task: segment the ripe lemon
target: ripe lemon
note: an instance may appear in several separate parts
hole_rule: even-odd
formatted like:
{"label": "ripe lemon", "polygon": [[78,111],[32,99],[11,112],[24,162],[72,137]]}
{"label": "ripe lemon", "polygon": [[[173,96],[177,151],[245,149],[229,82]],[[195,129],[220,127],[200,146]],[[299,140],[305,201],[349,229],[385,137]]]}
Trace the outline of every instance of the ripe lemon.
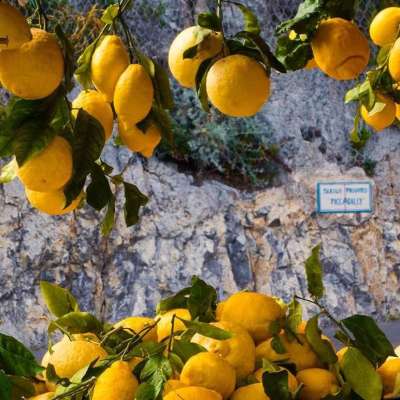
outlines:
{"label": "ripe lemon", "polygon": [[72,170],[73,164],[71,147],[67,140],[57,135],[45,149],[28,160],[18,169],[18,176],[27,189],[35,191],[44,192],[56,191],[64,186],[68,182],[72,175]]}
{"label": "ripe lemon", "polygon": [[181,372],[180,381],[189,386],[201,386],[220,393],[224,399],[227,399],[234,391],[236,383],[236,376],[235,369],[226,361],[217,354],[206,352],[201,352],[191,357],[185,364]]}
{"label": "ripe lemon", "polygon": [[316,34],[311,43],[315,61],[319,68],[330,77],[339,80],[349,80],[357,78],[368,65],[370,54],[369,44],[367,39],[355,24],[342,18],[332,18],[322,22],[319,26]]}
{"label": "ripe lemon", "polygon": [[203,387],[197,387],[193,386],[189,387],[180,388],[170,392],[162,398],[165,400],[222,400],[222,396],[218,393],[212,390],[207,389]]}
{"label": "ripe lemon", "polygon": [[246,330],[239,325],[228,321],[223,321],[210,324],[212,325],[229,332],[233,334],[232,338],[225,340],[218,340],[210,338],[197,334],[192,338],[192,342],[196,343],[206,348],[208,352],[215,353],[230,363],[235,368],[238,380],[239,379],[245,378],[253,372],[255,367],[255,345],[253,340]]}
{"label": "ripe lemon", "polygon": [[97,90],[104,95],[106,100],[111,103],[113,101],[115,86],[118,80],[129,64],[129,55],[120,37],[113,35],[106,35],[101,42],[96,48],[93,54],[91,62],[91,75],[92,81]]}
{"label": "ripe lemon", "polygon": [[181,32],[174,40],[170,47],[168,60],[171,73],[181,86],[189,88],[194,88],[196,75],[202,62],[215,56],[222,50],[222,39],[220,34],[211,31],[208,37],[201,43],[200,48],[196,56],[190,59],[184,59],[183,55],[186,50],[196,45],[199,35],[204,34],[205,30],[197,26],[192,26]]}
{"label": "ripe lemon", "polygon": [[[133,333],[139,334],[144,333],[143,330],[155,324],[155,322],[153,319],[145,317],[129,317],[118,322],[114,325],[114,329],[115,328],[121,327],[129,330]],[[144,341],[152,341],[157,342],[157,331],[155,325],[143,338]]]}
{"label": "ripe lemon", "polygon": [[137,152],[148,158],[150,158],[153,154],[155,149],[160,142],[162,138],[162,134],[160,129],[155,123],[151,123],[144,132],[134,124],[129,125],[119,121],[119,133],[122,141],[127,148],[134,152]]}
{"label": "ripe lemon", "polygon": [[216,320],[219,321],[221,320],[222,313],[225,302],[226,301],[222,301],[218,303],[217,306],[215,314],[216,314]]}
{"label": "ripe lemon", "polygon": [[263,385],[260,383],[257,383],[241,387],[234,392],[230,400],[269,400],[269,398],[265,393]]}
{"label": "ripe lemon", "polygon": [[392,44],[396,39],[398,37],[400,24],[400,7],[388,7],[379,12],[375,17],[372,22],[370,26],[370,35],[373,42],[377,45],[383,47]]}
{"label": "ripe lemon", "polygon": [[249,117],[255,115],[263,106],[270,96],[270,80],[264,68],[255,60],[249,57],[237,54],[226,57],[216,62],[210,69],[207,75],[206,82],[206,87],[208,96],[212,104],[221,112],[226,115],[234,117]]}
{"label": "ripe lemon", "polygon": [[65,208],[66,200],[63,190],[58,190],[50,192],[44,192],[32,191],[26,188],[25,191],[28,200],[31,205],[35,208],[47,214],[52,215],[63,215],[69,213],[73,211],[79,206],[82,199],[83,194],[77,197],[69,206]]}
{"label": "ripe lemon", "polygon": [[309,70],[318,68],[318,66],[314,58],[310,60],[306,63],[305,69]]}
{"label": "ripe lemon", "polygon": [[82,91],[78,96],[72,103],[73,113],[76,116],[78,113],[78,109],[82,108],[85,111],[93,117],[97,119],[103,127],[105,135],[105,139],[107,140],[111,137],[113,128],[113,112],[110,104],[106,101],[104,96],[100,93],[96,91],[92,90]]}
{"label": "ripe lemon", "polygon": [[149,113],[152,106],[154,95],[154,90],[151,78],[150,77],[143,66],[139,64],[131,64],[122,74],[116,85],[114,95],[114,104],[116,112],[119,118],[123,120],[126,124],[131,125],[135,124],[143,120]]}
{"label": "ripe lemon", "polygon": [[[295,393],[298,387],[298,383],[296,378],[290,371],[285,368],[281,368],[288,372],[288,387],[290,392]],[[261,368],[257,370],[254,375],[257,380],[261,383],[262,383],[262,378],[265,371],[263,368]]]}
{"label": "ripe lemon", "polygon": [[31,100],[43,98],[48,96],[55,91],[62,81],[64,72],[64,62],[62,52],[58,43],[54,35],[39,29],[31,29],[32,35],[32,40],[23,44],[19,49],[0,51],[0,80],[4,88],[14,95],[22,98]]}
{"label": "ripe lemon", "polygon": [[304,385],[304,386],[300,393],[300,400],[319,400],[331,394],[335,394],[339,389],[339,385],[337,380],[334,374],[327,370],[316,368],[312,368],[303,370],[297,373],[296,377],[299,383]]}
{"label": "ripe lemon", "polygon": [[[157,331],[158,341],[160,342],[171,335],[172,325],[172,320],[174,315],[183,319],[187,320],[191,320],[190,312],[186,309],[173,309],[158,317],[161,318],[160,319],[157,325]],[[184,331],[186,328],[183,322],[176,318],[175,317],[174,326],[174,332]]]}
{"label": "ripe lemon", "polygon": [[387,96],[378,93],[377,98],[378,102],[386,104],[383,110],[372,115],[369,114],[369,112],[365,106],[361,106],[361,115],[364,121],[378,132],[383,130],[393,124],[395,120],[396,116],[396,106],[393,100]]}
{"label": "ripe lemon", "polygon": [[76,372],[89,364],[96,359],[104,359],[107,355],[106,351],[97,343],[93,342],[89,335],[86,340],[83,336],[74,336],[75,340],[71,340],[66,336],[52,347],[53,353],[47,352],[42,359],[42,366],[46,368],[49,363],[53,365],[58,376],[62,378],[71,378]]}
{"label": "ripe lemon", "polygon": [[[396,117],[399,121],[400,119],[400,104],[396,104]],[[400,345],[399,348],[400,350]]]}
{"label": "ripe lemon", "polygon": [[278,323],[283,316],[282,309],[275,299],[264,294],[252,292],[239,292],[229,297],[225,302],[222,311],[221,320],[235,322],[247,330],[256,342],[262,341],[271,337],[271,324],[278,320]]}
{"label": "ripe lemon", "polygon": [[0,50],[7,49],[15,49],[21,47],[25,43],[31,40],[32,36],[30,30],[30,28],[25,19],[23,15],[15,8],[9,4],[2,2],[0,4],[0,38],[4,38],[7,39],[7,43],[0,43]]}
{"label": "ripe lemon", "polygon": [[390,52],[388,66],[390,74],[395,81],[398,82],[400,81],[400,38],[398,39],[397,39],[393,47]]}
{"label": "ripe lemon", "polygon": [[55,393],[53,392],[49,392],[47,393],[42,394],[32,397],[30,397],[29,400],[50,400],[54,397]]}
{"label": "ripe lemon", "polygon": [[256,349],[256,356],[258,360],[264,358],[272,362],[276,362],[285,360],[296,365],[297,370],[301,370],[321,366],[321,363],[316,355],[307,342],[304,334],[296,334],[301,344],[296,339],[290,342],[285,334],[281,334],[280,339],[287,352],[283,354],[276,353],[273,348],[272,343],[273,339],[272,338],[260,344]]}
{"label": "ripe lemon", "polygon": [[377,371],[381,377],[383,382],[384,394],[391,394],[394,392],[395,386],[397,379],[400,379],[400,357],[390,357],[379,367]]}
{"label": "ripe lemon", "polygon": [[175,390],[186,387],[188,386],[178,380],[172,379],[170,379],[165,383],[163,391],[163,396],[165,396],[169,393]]}
{"label": "ripe lemon", "polygon": [[93,390],[92,400],[131,400],[135,398],[135,394],[139,384],[135,376],[134,376],[128,363],[123,361],[116,361],[99,376]]}

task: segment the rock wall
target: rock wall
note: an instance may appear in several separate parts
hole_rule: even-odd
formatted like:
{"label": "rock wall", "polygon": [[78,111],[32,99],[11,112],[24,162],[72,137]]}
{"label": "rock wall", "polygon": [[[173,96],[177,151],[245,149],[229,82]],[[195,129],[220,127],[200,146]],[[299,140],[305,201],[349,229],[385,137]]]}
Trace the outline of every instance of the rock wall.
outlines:
{"label": "rock wall", "polygon": [[[101,237],[98,227],[98,216],[87,207],[73,215],[62,217],[49,217],[32,210],[24,199],[21,187],[17,181],[0,188],[0,308],[1,330],[13,334],[38,351],[44,348],[46,327],[45,310],[38,296],[38,280],[43,279],[54,281],[72,289],[85,309],[95,311],[99,316],[113,320],[132,314],[149,313],[160,298],[182,287],[194,273],[218,287],[222,297],[238,289],[248,288],[281,296],[287,301],[294,293],[306,295],[303,265],[312,247],[321,241],[328,305],[339,317],[354,312],[370,313],[382,320],[400,318],[400,233],[399,208],[400,130],[395,128],[375,136],[368,145],[366,155],[378,163],[373,181],[375,189],[375,212],[371,215],[322,216],[315,213],[314,185],[317,179],[366,178],[364,171],[354,166],[354,157],[346,136],[352,124],[353,108],[343,104],[343,96],[349,85],[330,80],[317,71],[302,71],[285,76],[273,75],[273,96],[260,117],[263,124],[273,131],[275,141],[280,144],[282,157],[293,170],[291,174],[281,173],[279,186],[257,190],[240,190],[211,179],[196,180],[190,173],[179,172],[176,164],[132,157],[125,151],[109,146],[104,157],[119,171],[130,159],[126,178],[135,182],[152,199],[143,213],[139,226],[129,229],[125,227],[120,212],[116,229],[109,238]],[[160,29],[151,19],[143,22],[143,32],[149,33],[148,51],[162,60],[174,34],[190,23],[195,11],[204,8],[205,1],[172,0],[164,3],[165,8]],[[267,3],[261,0],[250,2],[268,27],[277,23],[277,10],[293,10],[298,1],[271,1]],[[154,8],[161,2],[153,0]]]}

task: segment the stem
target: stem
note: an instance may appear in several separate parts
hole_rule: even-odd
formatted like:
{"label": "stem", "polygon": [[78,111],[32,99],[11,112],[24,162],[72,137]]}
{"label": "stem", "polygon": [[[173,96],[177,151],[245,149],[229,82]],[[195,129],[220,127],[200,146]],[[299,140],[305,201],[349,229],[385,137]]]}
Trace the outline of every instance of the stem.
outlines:
{"label": "stem", "polygon": [[[39,17],[40,21],[39,22],[43,30],[47,31],[48,18],[42,6],[41,0],[36,0],[37,10],[38,8],[39,13]],[[42,21],[43,18],[43,23]]]}
{"label": "stem", "polygon": [[176,314],[174,314],[171,320],[171,332],[168,343],[167,351],[168,357],[170,353],[171,353],[173,344],[174,337],[174,333],[175,325]]}

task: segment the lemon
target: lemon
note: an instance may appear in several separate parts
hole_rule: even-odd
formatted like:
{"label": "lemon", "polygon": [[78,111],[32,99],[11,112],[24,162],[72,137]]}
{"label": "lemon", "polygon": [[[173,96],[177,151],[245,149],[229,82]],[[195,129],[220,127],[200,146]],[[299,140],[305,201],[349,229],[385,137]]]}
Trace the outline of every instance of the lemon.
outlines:
{"label": "lemon", "polygon": [[342,18],[332,18],[322,22],[319,26],[315,36],[312,41],[312,48],[316,64],[326,74],[332,78],[339,80],[349,80],[357,78],[368,65],[370,54],[369,44],[367,39],[355,24]]}
{"label": "lemon", "polygon": [[[159,317],[160,319],[157,325],[157,334],[159,342],[167,338],[171,335],[172,325],[172,320],[174,315],[183,319],[187,320],[191,320],[190,312],[186,309],[174,309],[167,312]],[[186,328],[183,322],[176,318],[175,317],[174,326],[174,332],[184,331]]]}
{"label": "lemon", "polygon": [[207,389],[202,387],[197,387],[193,386],[191,387],[180,388],[170,392],[165,396],[164,395],[163,400],[223,400],[220,394],[212,390]]}
{"label": "lemon", "polygon": [[304,334],[297,334],[297,337],[301,344],[297,340],[289,341],[285,334],[281,334],[280,339],[287,352],[283,354],[276,353],[273,348],[272,343],[273,339],[272,338],[260,344],[256,349],[256,355],[257,359],[262,359],[264,358],[272,362],[277,362],[287,360],[287,361],[296,365],[297,370],[300,370],[322,366],[317,356],[307,342]]}
{"label": "lemon", "polygon": [[[37,381],[39,382],[34,382],[33,385],[35,389],[35,393],[36,395],[43,394],[47,392],[48,392],[46,385],[46,382],[42,380]],[[39,378],[42,379],[42,377]]]}
{"label": "lemon", "polygon": [[309,70],[318,68],[318,66],[314,58],[310,60],[309,60],[304,68]]}
{"label": "lemon", "polygon": [[67,140],[57,135],[45,149],[28,160],[18,169],[18,176],[27,189],[34,191],[45,192],[55,191],[63,187],[71,179],[73,164],[71,147]]}
{"label": "lemon", "polygon": [[30,28],[25,19],[23,15],[15,8],[9,4],[0,1],[0,39],[7,39],[6,43],[0,43],[0,50],[7,49],[15,49],[21,47],[25,43],[31,40],[32,36],[30,30]]}
{"label": "lemon", "polygon": [[[295,393],[298,387],[298,383],[296,378],[290,371],[285,368],[281,368],[282,370],[286,370],[288,373],[288,387],[290,392]],[[261,368],[257,370],[254,375],[257,380],[261,383],[262,383],[262,378],[265,371],[263,368]]]}
{"label": "lemon", "polygon": [[388,7],[379,12],[375,17],[372,22],[370,26],[370,35],[373,42],[377,45],[383,47],[392,44],[396,39],[398,37],[400,24],[400,7]]}
{"label": "lemon", "polygon": [[186,387],[188,386],[186,385],[179,380],[171,379],[165,383],[163,391],[163,396],[165,396],[169,393],[175,390]]}
{"label": "lemon", "polygon": [[44,192],[32,191],[26,188],[25,191],[28,200],[31,205],[35,208],[47,214],[52,215],[61,215],[69,213],[75,210],[79,206],[82,199],[83,194],[77,197],[69,206],[65,208],[66,202],[66,198],[63,190],[58,190],[50,192]]}
{"label": "lemon", "polygon": [[32,100],[47,97],[55,91],[62,81],[64,72],[64,62],[62,52],[58,43],[54,35],[39,29],[32,29],[32,40],[23,44],[19,49],[0,51],[0,80],[4,88],[14,95],[22,98]]}
{"label": "lemon", "polygon": [[223,301],[222,301],[217,304],[215,315],[216,313],[216,320],[219,321],[221,320],[222,313],[225,302]]}
{"label": "lemon", "polygon": [[304,385],[304,386],[300,393],[300,400],[319,400],[331,394],[337,393],[339,389],[339,385],[337,380],[334,374],[327,370],[316,368],[312,368],[303,370],[297,373],[296,377],[299,383]]}
{"label": "lemon", "polygon": [[32,397],[31,397],[27,400],[50,400],[54,397],[55,393],[53,392],[48,392],[43,394],[42,394]]}
{"label": "lemon", "polygon": [[114,95],[114,104],[116,112],[119,118],[123,120],[125,124],[132,125],[142,121],[149,113],[152,106],[154,95],[154,90],[151,78],[150,77],[143,66],[139,64],[131,64],[121,75],[116,85]]}
{"label": "lemon", "polygon": [[228,321],[223,321],[210,324],[231,333],[233,337],[226,340],[218,340],[210,338],[197,334],[192,338],[192,342],[196,343],[206,348],[208,352],[215,353],[230,363],[235,368],[238,380],[239,379],[245,378],[253,372],[255,367],[255,345],[253,340],[246,330],[239,325]]}
{"label": "lemon", "polygon": [[115,86],[122,73],[125,71],[129,64],[129,55],[120,37],[113,35],[106,35],[101,42],[96,48],[93,54],[91,62],[91,78],[94,85],[98,91],[104,95],[106,100],[111,103],[113,101]]}
{"label": "lemon", "polygon": [[239,292],[229,297],[225,302],[222,311],[221,320],[235,322],[247,330],[256,342],[262,341],[271,337],[273,333],[271,333],[271,324],[275,323],[279,323],[283,315],[282,309],[275,299],[263,294],[252,292]]}
{"label": "lemon", "polygon": [[44,356],[42,362],[42,366],[46,368],[49,363],[53,365],[58,376],[62,378],[71,378],[75,373],[95,360],[105,358],[107,355],[106,351],[97,343],[89,341],[90,337],[86,340],[81,336],[74,337],[77,339],[72,341],[65,335],[62,340],[55,344],[52,348],[53,353],[47,352]]}
{"label": "lemon", "polygon": [[135,398],[135,394],[139,384],[136,378],[131,371],[128,363],[123,361],[116,361],[99,376],[93,390],[92,400],[131,400]]}
{"label": "lemon", "polygon": [[[114,325],[114,329],[120,327],[127,329],[132,333],[140,334],[145,333],[142,331],[151,326],[156,324],[153,319],[145,317],[129,317],[118,322]],[[151,330],[147,332],[143,339],[145,341],[152,341],[157,342],[157,331],[155,325]]]}
{"label": "lemon", "polygon": [[160,142],[162,138],[162,134],[160,128],[154,123],[150,123],[147,128],[143,131],[135,125],[129,125],[119,121],[119,133],[122,141],[125,146],[133,152],[137,152],[148,158],[150,158],[153,154],[155,149]]}
{"label": "lemon", "polygon": [[210,69],[207,75],[206,82],[206,87],[208,96],[212,104],[221,112],[226,115],[234,117],[249,117],[255,115],[263,106],[270,96],[270,80],[263,66],[255,60],[247,56],[236,54],[224,58],[216,62]]}
{"label": "lemon", "polygon": [[[399,121],[400,119],[400,104],[396,104],[396,117]],[[399,348],[400,350],[400,345]]]}
{"label": "lemon", "polygon": [[268,400],[270,399],[265,393],[263,385],[260,383],[257,383],[241,387],[234,392],[230,400]]}
{"label": "lemon", "polygon": [[393,47],[390,52],[388,64],[388,66],[390,74],[395,81],[398,82],[400,81],[400,38],[398,39],[397,39]]}
{"label": "lemon", "polygon": [[181,372],[180,381],[189,386],[200,386],[220,393],[224,399],[227,399],[234,391],[236,383],[236,376],[235,369],[226,361],[217,354],[206,352],[201,352],[191,357],[185,364]]}
{"label": "lemon", "polygon": [[400,380],[400,357],[390,357],[379,367],[377,371],[382,378],[384,393],[385,395],[393,393],[396,385],[396,381],[399,379]]}
{"label": "lemon", "polygon": [[104,96],[98,92],[94,90],[90,90],[86,91],[82,91],[78,96],[72,103],[73,113],[76,116],[78,113],[78,109],[82,109],[99,121],[102,126],[104,130],[105,138],[107,140],[111,137],[113,128],[113,112],[110,104],[106,101]]}
{"label": "lemon", "polygon": [[383,110],[372,115],[369,114],[369,112],[365,106],[361,106],[361,115],[364,121],[378,132],[383,130],[393,124],[395,120],[396,116],[396,106],[393,100],[389,97],[382,94],[377,94],[377,101],[386,105]]}
{"label": "lemon", "polygon": [[[194,88],[196,75],[202,62],[215,56],[221,52],[223,45],[221,35],[217,33],[209,31],[197,26],[192,26],[181,32],[174,40],[169,50],[168,62],[172,74],[182,87]],[[205,40],[201,44],[199,50],[194,58],[184,58],[183,55],[186,50],[196,45],[200,36],[209,33]]]}

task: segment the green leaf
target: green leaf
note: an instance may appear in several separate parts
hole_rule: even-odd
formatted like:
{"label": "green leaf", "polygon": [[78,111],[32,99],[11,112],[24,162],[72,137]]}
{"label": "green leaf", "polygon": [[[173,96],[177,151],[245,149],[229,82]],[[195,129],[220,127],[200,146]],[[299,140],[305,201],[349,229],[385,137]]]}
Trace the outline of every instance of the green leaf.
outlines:
{"label": "green leaf", "polygon": [[102,38],[99,39],[90,44],[79,57],[77,63],[77,68],[75,72],[75,77],[84,89],[88,89],[92,86],[91,73],[91,62],[94,52],[96,48],[101,42]]}
{"label": "green leaf", "polygon": [[292,400],[292,396],[289,390],[288,381],[288,370],[281,370],[276,372],[271,372],[265,371],[262,377],[262,381],[264,388],[265,393],[269,396],[270,399],[288,400]]}
{"label": "green leaf", "polygon": [[64,63],[64,67],[65,87],[69,93],[74,87],[73,78],[75,67],[75,62],[74,49],[71,43],[65,34],[61,26],[58,23],[55,28],[55,33],[60,43],[63,54]]}
{"label": "green leaf", "polygon": [[0,333],[0,368],[7,374],[26,377],[34,377],[44,369],[38,365],[34,356],[25,346],[14,338],[10,336]]}
{"label": "green leaf", "polygon": [[347,1],[339,0],[325,0],[324,5],[324,13],[331,17],[337,17],[345,19],[350,20],[354,19],[357,5],[358,5],[358,0],[345,0]]}
{"label": "green leaf", "polygon": [[194,34],[196,37],[195,44],[184,51],[183,56],[184,59],[188,58],[190,59],[195,57],[201,48],[202,45],[207,38],[211,35],[213,31],[209,29],[203,28],[199,26],[198,26],[196,30],[195,29]]}
{"label": "green leaf", "polygon": [[165,357],[160,355],[156,355],[149,358],[141,372],[140,377],[141,382],[145,381],[151,385],[154,389],[154,394],[156,398],[162,393],[165,383],[172,377],[173,371],[169,360]]}
{"label": "green leaf", "polygon": [[293,336],[298,333],[298,328],[301,323],[303,319],[302,307],[300,303],[294,298],[291,302],[288,307],[289,312],[286,320],[285,327],[286,332],[289,339],[295,339]]}
{"label": "green leaf", "polygon": [[41,294],[44,300],[49,311],[58,318],[62,316],[71,312],[79,311],[79,307],[77,302],[75,298],[70,291],[59,286],[46,281],[40,281],[40,288]]}
{"label": "green leaf", "polygon": [[105,9],[101,18],[101,21],[106,24],[113,24],[113,23],[115,19],[118,15],[120,11],[120,8],[118,4],[112,4]]}
{"label": "green leaf", "polygon": [[207,94],[206,85],[207,75],[210,69],[215,62],[215,60],[211,59],[207,59],[201,63],[196,75],[196,92],[203,110],[206,112],[210,112],[210,107]]}
{"label": "green leaf", "polygon": [[287,35],[283,35],[278,38],[277,43],[275,54],[276,58],[285,66],[286,70],[296,71],[302,69],[307,65],[308,61],[313,58],[313,53],[311,47],[310,41],[302,41],[299,37],[292,41]]}
{"label": "green leaf", "polygon": [[155,387],[151,384],[147,382],[143,383],[141,383],[138,388],[135,395],[135,400],[156,400],[157,397],[155,393],[156,393]]}
{"label": "green leaf", "polygon": [[187,300],[187,307],[190,313],[193,320],[198,319],[204,322],[209,322],[215,320],[215,312],[217,305],[217,301],[218,297],[215,288],[205,282],[199,278],[195,276],[193,277],[191,282],[192,284],[190,292],[190,295]]}
{"label": "green leaf", "polygon": [[376,101],[372,109],[368,112],[369,116],[372,116],[381,112],[385,109],[386,105],[387,104],[382,102]]}
{"label": "green leaf", "polygon": [[91,173],[91,182],[88,186],[86,190],[86,199],[88,204],[94,208],[99,211],[103,209],[110,202],[113,195],[107,178],[102,168],[98,164],[94,163]]}
{"label": "green leaf", "polygon": [[170,84],[169,77],[167,73],[164,68],[162,68],[160,64],[154,61],[153,60],[155,68],[155,75],[153,79],[154,85],[156,90],[155,93],[157,101],[163,109],[172,110],[174,107],[174,101],[172,91]]}
{"label": "green leaf", "polygon": [[112,196],[108,204],[106,213],[101,225],[101,232],[103,236],[108,236],[113,228],[115,221],[115,198],[116,197]]}
{"label": "green leaf", "polygon": [[381,378],[371,363],[357,348],[349,347],[340,363],[341,369],[347,383],[351,386],[352,390],[364,400],[381,400],[383,390]]}
{"label": "green leaf", "polygon": [[54,383],[58,383],[59,382],[61,378],[57,375],[55,368],[51,363],[49,363],[46,368],[45,377],[46,375],[46,381]]}
{"label": "green leaf", "polygon": [[49,335],[57,330],[61,330],[63,333],[68,332],[69,334],[88,333],[100,333],[102,329],[102,324],[93,315],[86,312],[71,312],[66,314],[54,321],[51,321],[49,325],[48,330]]}
{"label": "green leaf", "polygon": [[355,341],[354,346],[358,348],[371,362],[373,365],[378,366],[382,364],[389,356],[395,356],[394,348],[391,343],[380,328],[379,328],[374,320],[370,317],[362,315],[354,315],[341,321],[343,325],[352,333]]}
{"label": "green leaf", "polygon": [[214,13],[202,13],[198,15],[198,19],[197,22],[200,27],[208,29],[219,32],[222,30],[222,23],[220,18]]}
{"label": "green leaf", "polygon": [[311,256],[306,260],[305,265],[308,286],[308,290],[311,295],[317,299],[319,299],[323,296],[324,292],[324,288],[322,278],[322,266],[320,260],[320,253],[321,245],[317,245],[317,246],[313,248]]}
{"label": "green leaf", "polygon": [[261,29],[257,18],[255,14],[247,7],[240,3],[233,1],[229,2],[235,5],[239,8],[243,15],[244,21],[244,30],[255,34],[258,35],[261,33]]}
{"label": "green leaf", "polygon": [[377,55],[377,57],[376,61],[378,65],[378,66],[382,66],[386,64],[387,63],[390,52],[393,46],[392,45],[388,45],[381,48],[380,49]]}
{"label": "green leaf", "polygon": [[336,355],[335,351],[331,343],[326,339],[322,339],[322,333],[318,325],[319,315],[316,315],[307,322],[305,334],[307,341],[322,363],[330,365],[336,363],[338,359]]}
{"label": "green leaf", "polygon": [[203,322],[186,320],[176,316],[176,318],[183,322],[186,327],[187,328],[203,336],[211,338],[218,340],[227,340],[233,337],[231,333],[215,326]]}
{"label": "green leaf", "polygon": [[193,356],[201,352],[206,352],[207,350],[202,346],[198,344],[190,342],[179,340],[174,340],[173,343],[173,347],[172,352],[174,353],[185,363]]}
{"label": "green leaf", "polygon": [[[34,396],[36,392],[35,393],[35,388],[32,382],[32,380],[25,377],[17,376],[8,376],[8,378],[11,383],[12,391],[11,389],[12,396],[12,400],[28,399]],[[0,384],[1,386],[1,381]]]}
{"label": "green leaf", "polygon": [[164,109],[156,104],[154,104],[148,118],[157,124],[161,131],[163,136],[167,139],[171,145],[173,141],[173,130],[171,118],[169,113]]}
{"label": "green leaf", "polygon": [[13,158],[10,162],[2,167],[0,171],[0,183],[4,184],[7,183],[11,182],[13,180],[17,177],[18,165],[15,158]]}
{"label": "green leaf", "polygon": [[274,335],[272,340],[271,342],[271,346],[274,351],[278,354],[286,354],[287,352],[287,351],[281,339],[277,333],[276,335]]}
{"label": "green leaf", "polygon": [[12,385],[10,380],[9,377],[0,370],[0,398],[4,400],[12,400],[11,393],[12,395]]}
{"label": "green leaf", "polygon": [[148,202],[149,199],[134,185],[126,182],[124,182],[125,200],[124,210],[125,220],[128,227],[137,224],[139,220],[139,214],[140,208],[145,206]]}
{"label": "green leaf", "polygon": [[165,313],[170,310],[178,308],[187,308],[187,300],[190,295],[191,291],[191,287],[189,287],[181,290],[170,297],[163,299],[159,302],[157,306],[156,311],[157,314],[161,314]]}

